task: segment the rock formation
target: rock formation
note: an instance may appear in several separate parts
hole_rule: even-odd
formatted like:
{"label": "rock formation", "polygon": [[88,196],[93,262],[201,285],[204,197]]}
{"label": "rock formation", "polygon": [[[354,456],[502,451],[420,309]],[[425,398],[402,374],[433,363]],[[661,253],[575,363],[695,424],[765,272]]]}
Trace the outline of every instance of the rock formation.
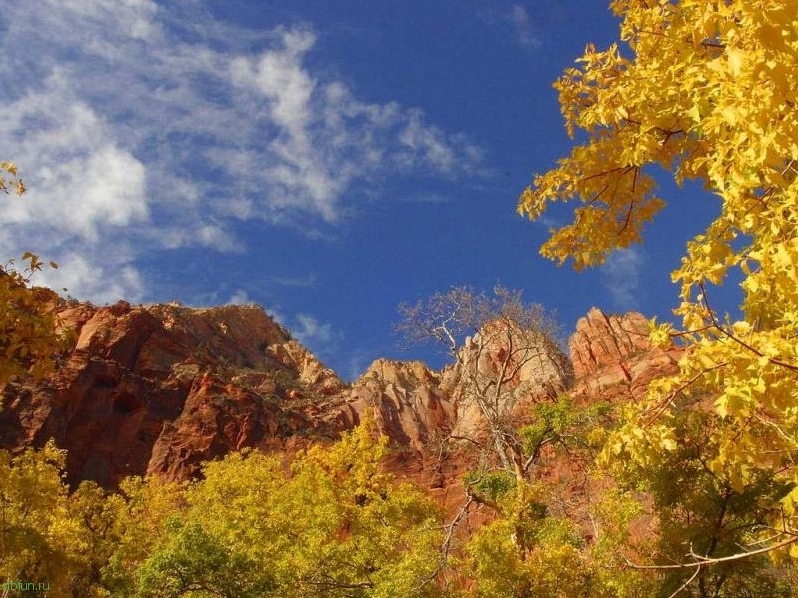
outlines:
{"label": "rock formation", "polygon": [[488,324],[472,338],[467,338],[455,364],[444,369],[442,373],[442,388],[458,407],[457,417],[452,429],[456,436],[470,437],[484,432],[484,419],[474,393],[481,395],[495,395],[488,400],[500,415],[519,419],[529,403],[554,398],[557,394],[566,390],[572,383],[572,369],[568,358],[552,340],[536,331],[523,330],[499,320]]}
{"label": "rock formation", "polygon": [[193,309],[172,305],[137,307],[121,302],[101,309],[85,304],[69,307],[60,314],[64,327],[72,331],[76,342],[53,375],[41,383],[19,382],[9,384],[3,391],[3,410],[0,414],[0,443],[7,448],[38,445],[53,437],[57,445],[68,450],[67,470],[71,481],[90,479],[112,487],[126,475],[156,473],[178,480],[196,473],[200,462],[246,446],[279,447],[297,436],[333,437],[353,424],[353,414],[325,409],[330,396],[340,391],[345,384],[295,341],[260,308],[231,306],[206,309]]}
{"label": "rock formation", "polygon": [[366,411],[373,411],[377,426],[403,451],[394,452],[394,466],[408,475],[442,488],[441,475],[464,467],[442,464],[436,449],[451,434],[479,434],[482,416],[468,396],[469,371],[491,376],[505,363],[510,347],[526,346],[531,349],[510,361],[513,376],[505,385],[509,403],[520,417],[529,401],[546,400],[567,389],[584,402],[597,395],[616,399],[639,396],[650,378],[674,367],[678,352],[652,350],[648,343],[646,321],[641,315],[608,316],[596,308],[580,320],[569,344],[573,369],[567,357],[552,342],[516,331],[512,341],[487,329],[469,342],[458,364],[435,373],[419,362],[375,361],[357,381],[347,386],[258,306],[235,306],[195,309],[173,305],[131,306],[125,302],[101,308],[72,302],[61,311],[62,326],[73,334],[74,346],[62,355],[56,371],[42,382],[16,380],[3,388],[0,416],[0,446],[14,451],[52,439],[68,452],[67,471],[70,482],[90,479],[111,488],[127,475],[157,474],[175,480],[197,475],[201,462],[244,447],[257,447],[268,450],[294,450],[311,442],[331,440],[357,424]]}
{"label": "rock formation", "polygon": [[575,333],[568,339],[575,380],[571,392],[575,397],[584,401],[598,398],[611,399],[637,399],[644,393],[649,382],[655,377],[675,371],[681,352],[674,348],[667,351],[653,348],[648,340],[649,331],[647,318],[638,313],[631,312],[624,315],[608,315],[596,308],[592,308],[587,315],[577,322]]}
{"label": "rock formation", "polygon": [[421,452],[432,439],[448,436],[456,416],[453,403],[440,388],[440,376],[430,370],[421,361],[401,362],[379,359],[372,363],[354,384],[349,392],[349,404],[359,414],[372,407],[377,425],[395,443]]}

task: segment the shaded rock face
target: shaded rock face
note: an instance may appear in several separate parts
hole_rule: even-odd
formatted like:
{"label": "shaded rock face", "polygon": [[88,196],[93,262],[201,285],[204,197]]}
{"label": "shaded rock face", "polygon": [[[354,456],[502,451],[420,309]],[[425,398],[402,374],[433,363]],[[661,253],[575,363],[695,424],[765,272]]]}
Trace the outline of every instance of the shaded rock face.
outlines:
{"label": "shaded rock face", "polygon": [[[467,342],[458,364],[434,373],[420,362],[375,361],[353,385],[346,385],[259,307],[229,306],[196,310],[171,304],[133,307],[123,301],[101,309],[88,304],[71,304],[61,312],[62,327],[72,332],[74,346],[62,356],[56,371],[43,382],[14,381],[1,390],[0,446],[14,451],[52,439],[67,452],[67,474],[72,483],[88,479],[113,489],[125,476],[155,474],[175,481],[197,475],[202,462],[248,446],[281,452],[333,439],[359,423],[366,412],[373,413],[377,427],[404,451],[394,452],[392,470],[458,494],[463,487],[453,478],[467,469],[467,449],[443,463],[444,439],[484,433],[484,419],[473,399],[473,384],[504,371],[510,373],[502,388],[509,414],[522,419],[530,402],[548,400],[567,389],[580,399],[638,397],[652,377],[673,369],[679,352],[652,350],[648,343],[646,320],[638,314],[608,316],[596,308],[580,321],[570,341],[571,361],[553,343],[528,332],[486,328]],[[518,347],[528,347],[528,352],[514,353]]]}
{"label": "shaded rock face", "polygon": [[[207,309],[191,309],[173,305],[137,307],[121,302],[109,307],[75,306],[62,311],[62,326],[74,332],[75,344],[54,374],[43,383],[10,383],[3,391],[3,410],[0,414],[0,446],[14,449],[28,445],[39,445],[53,437],[57,445],[68,450],[67,468],[70,481],[89,479],[113,488],[126,475],[157,473],[176,480],[196,474],[200,462],[246,446],[277,447],[295,435],[333,437],[352,424],[352,415],[336,413],[327,418],[329,396],[345,388],[343,383],[295,341],[260,308],[232,306]],[[293,392],[301,387],[302,397]]]}

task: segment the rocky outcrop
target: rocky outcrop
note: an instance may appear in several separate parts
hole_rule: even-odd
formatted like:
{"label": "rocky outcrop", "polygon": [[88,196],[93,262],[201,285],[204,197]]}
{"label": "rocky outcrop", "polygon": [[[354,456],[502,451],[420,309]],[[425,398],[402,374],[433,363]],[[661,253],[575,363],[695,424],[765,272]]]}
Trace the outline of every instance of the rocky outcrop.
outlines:
{"label": "rocky outcrop", "polygon": [[441,376],[442,387],[447,396],[451,397],[458,410],[453,432],[457,436],[473,437],[485,431],[485,419],[477,397],[492,408],[498,417],[522,418],[530,403],[553,398],[570,386],[573,380],[573,372],[568,358],[552,340],[539,332],[523,329],[500,320],[492,321],[471,338],[467,338],[455,364],[444,369]]}
{"label": "rocky outcrop", "polygon": [[491,380],[502,379],[495,406],[502,414],[523,421],[530,402],[548,400],[567,389],[583,403],[598,398],[638,398],[651,378],[674,368],[679,352],[654,350],[649,346],[646,321],[641,315],[608,316],[596,308],[580,320],[570,341],[571,361],[553,342],[536,333],[489,324],[466,343],[457,363],[435,373],[420,362],[398,362],[378,358],[353,385],[345,384],[258,306],[229,306],[194,310],[174,303],[134,307],[124,302],[102,308],[71,302],[61,310],[61,326],[72,338],[72,347],[61,355],[56,371],[42,382],[16,380],[3,388],[0,416],[0,446],[14,451],[52,439],[67,452],[67,475],[72,482],[89,479],[111,488],[127,475],[156,474],[173,480],[196,476],[202,462],[245,447],[284,451],[331,439],[358,424],[366,412],[372,413],[377,426],[401,451],[392,451],[392,468],[440,489],[447,487],[443,480],[467,469],[467,446],[444,462],[440,455],[449,450],[441,440],[454,436],[475,438],[486,431],[484,415],[474,398],[475,392],[495,392]]}
{"label": "rocky outcrop", "polygon": [[296,380],[298,384],[314,393],[330,396],[342,391],[345,385],[332,370],[326,367],[309,351],[296,340],[289,340],[288,342],[272,344],[268,348],[269,354],[281,364],[296,373]]}
{"label": "rocky outcrop", "polygon": [[350,405],[358,414],[373,408],[376,425],[395,443],[421,451],[435,438],[445,438],[451,431],[456,415],[454,403],[440,388],[440,375],[431,371],[419,361],[401,362],[379,359],[374,362],[354,384],[349,394]]}
{"label": "rocky outcrop", "polygon": [[675,348],[664,350],[654,348],[650,345],[648,320],[639,313],[631,312],[624,315],[608,315],[594,306],[584,318],[578,320],[575,333],[568,339],[575,381],[571,394],[583,401],[599,399],[637,399],[644,393],[650,381],[656,377],[675,371],[681,351]]}
{"label": "rocky outcrop", "polygon": [[87,304],[69,306],[61,312],[62,326],[73,333],[74,347],[62,357],[59,369],[43,383],[15,382],[3,389],[3,410],[0,414],[0,445],[12,449],[44,443],[49,437],[68,452],[67,470],[71,481],[90,479],[112,487],[129,474],[157,473],[176,480],[196,474],[200,462],[245,446],[278,447],[297,436],[331,438],[352,425],[355,418],[344,406],[336,407],[329,396],[342,390],[345,384],[295,341],[259,307],[230,306],[195,310],[177,305],[132,306],[121,302],[101,309]]}

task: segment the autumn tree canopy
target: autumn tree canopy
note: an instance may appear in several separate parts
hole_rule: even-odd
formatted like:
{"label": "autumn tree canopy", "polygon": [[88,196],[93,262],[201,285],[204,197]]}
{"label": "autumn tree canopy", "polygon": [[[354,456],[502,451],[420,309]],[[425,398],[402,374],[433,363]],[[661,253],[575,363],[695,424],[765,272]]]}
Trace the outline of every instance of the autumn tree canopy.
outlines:
{"label": "autumn tree canopy", "polygon": [[[450,525],[423,490],[393,480],[380,466],[390,447],[364,424],[331,445],[300,451],[290,462],[254,451],[232,454],[203,468],[204,479],[181,485],[129,478],[115,496],[87,483],[72,491],[63,482],[64,453],[51,444],[15,455],[0,450],[0,578],[48,578],[61,596],[583,596],[618,598],[642,596],[792,596],[796,585],[790,558],[798,558],[798,242],[798,11],[795,0],[615,0],[610,7],[622,19],[620,41],[603,51],[589,44],[583,57],[556,84],[569,134],[584,141],[520,196],[519,213],[536,219],[554,202],[578,202],[573,222],[555,231],[542,248],[543,256],[581,268],[600,264],[614,250],[641,240],[643,228],[666,204],[656,193],[652,169],[666,169],[678,183],[697,180],[721,200],[720,214],[690,242],[672,280],[680,286],[679,325],[651,325],[654,344],[682,343],[686,350],[676,374],[653,381],[643,401],[622,408],[618,429],[599,433],[570,402],[559,400],[535,405],[533,424],[517,430],[502,409],[514,367],[538,355],[509,336],[499,370],[474,370],[472,398],[484,413],[502,468],[514,471],[513,484],[491,488],[492,517],[456,546]],[[0,386],[23,372],[42,373],[57,343],[52,305],[27,284],[42,262],[27,253],[21,273],[11,262],[0,270]],[[568,434],[589,457],[602,441],[606,492],[589,509],[590,537],[577,521],[547,511],[545,485],[529,473],[538,448]],[[546,327],[542,311],[514,311],[517,297],[511,294],[492,299],[453,294],[405,310],[411,330],[440,341],[457,357],[467,328],[481,328],[498,314]],[[738,270],[742,315],[737,318],[713,310],[713,287],[726,282]],[[657,538],[630,539],[631,522],[644,507],[656,522]],[[14,165],[0,162],[0,193],[25,192]]]}
{"label": "autumn tree canopy", "polygon": [[[652,383],[645,401],[631,410],[623,427],[613,437],[606,452],[608,463],[634,462],[647,469],[655,468],[686,443],[684,418],[700,410],[711,412],[713,421],[705,426],[702,450],[706,467],[719,484],[741,495],[767,475],[782,489],[774,494],[772,484],[757,506],[771,511],[768,523],[752,518],[748,545],[739,550],[787,548],[797,557],[798,523],[798,468],[793,464],[798,453],[798,285],[795,277],[798,258],[798,5],[792,0],[656,1],[614,0],[610,8],[622,19],[620,41],[603,51],[589,44],[577,67],[568,69],[556,84],[568,133],[585,139],[550,171],[538,176],[520,198],[518,211],[534,220],[553,202],[577,201],[573,222],[553,232],[540,253],[560,263],[571,259],[577,269],[600,264],[611,251],[641,240],[643,225],[666,205],[656,193],[651,171],[657,166],[671,172],[677,184],[696,179],[723,201],[719,216],[688,244],[680,266],[671,276],[680,287],[681,330],[663,324],[653,328],[652,340],[663,345],[680,338],[688,349],[677,374]],[[739,271],[742,315],[738,320],[713,310],[712,285],[722,285],[733,268]],[[703,556],[721,556],[717,553],[687,557],[689,567]]]}
{"label": "autumn tree canopy", "polygon": [[[43,261],[33,253],[25,252],[19,263],[13,259],[4,264],[0,264],[0,387],[13,376],[29,372],[39,376],[51,367],[53,354],[57,351],[59,340],[56,328],[56,295],[49,290],[30,287],[31,276],[44,267]],[[0,196],[15,194],[20,196],[27,190],[15,165],[9,162],[0,162]],[[50,267],[58,267],[52,261]]]}

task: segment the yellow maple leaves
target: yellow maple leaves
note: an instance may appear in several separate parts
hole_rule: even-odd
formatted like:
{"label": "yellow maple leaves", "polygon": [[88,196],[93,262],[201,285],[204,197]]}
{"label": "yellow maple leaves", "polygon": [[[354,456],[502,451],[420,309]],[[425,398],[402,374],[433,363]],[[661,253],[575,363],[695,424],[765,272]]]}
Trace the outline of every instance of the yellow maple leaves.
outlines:
{"label": "yellow maple leaves", "polygon": [[26,188],[22,179],[18,177],[17,169],[16,165],[10,162],[0,162],[0,192],[8,193],[10,188],[20,195],[26,191]]}
{"label": "yellow maple leaves", "polygon": [[[25,252],[21,259],[23,265],[20,269],[14,259],[0,265],[0,387],[15,375],[30,373],[37,377],[45,374],[52,366],[53,357],[59,349],[62,341],[68,340],[57,332],[57,315],[58,299],[54,292],[30,286],[32,276],[44,268],[44,262],[31,252]],[[26,191],[15,165],[10,162],[0,162],[0,193],[10,194],[9,186],[20,196]],[[57,268],[57,264],[50,262],[50,268]]]}
{"label": "yellow maple leaves", "polygon": [[[713,397],[710,405],[718,419],[709,443],[717,453],[710,467],[738,491],[764,469],[791,487],[798,486],[798,469],[791,464],[798,455],[798,209],[798,6],[794,1],[615,0],[610,7],[621,19],[621,42],[602,52],[589,45],[583,57],[556,84],[569,135],[580,128],[588,138],[550,171],[537,177],[519,198],[519,213],[537,219],[552,202],[579,201],[573,222],[553,232],[540,253],[561,263],[571,258],[576,268],[600,264],[609,253],[639,240],[642,228],[664,205],[647,170],[655,166],[671,171],[677,183],[696,178],[723,200],[719,216],[687,246],[681,265],[671,276],[680,287],[681,304],[674,312],[682,318],[682,331],[654,326],[651,339],[661,347],[677,335],[689,348],[677,375],[655,384],[610,445],[626,455],[651,456],[650,449],[671,450],[675,397],[688,394]],[[740,271],[741,320],[724,319],[712,309],[712,285],[721,285],[735,268]],[[782,528],[798,532],[797,517]]]}

